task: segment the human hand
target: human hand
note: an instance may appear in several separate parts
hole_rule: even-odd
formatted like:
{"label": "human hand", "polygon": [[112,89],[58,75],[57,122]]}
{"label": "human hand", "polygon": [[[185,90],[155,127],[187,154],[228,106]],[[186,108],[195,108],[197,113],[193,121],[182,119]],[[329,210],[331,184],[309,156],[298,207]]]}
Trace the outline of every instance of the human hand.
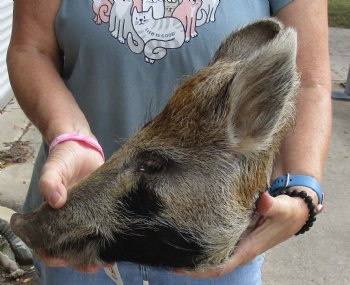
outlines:
{"label": "human hand", "polygon": [[43,167],[39,183],[39,189],[45,200],[54,208],[61,208],[65,204],[67,197],[67,189],[95,170],[104,163],[104,159],[102,157],[97,151],[81,142],[71,141],[65,141],[55,146],[49,155],[47,160]]}
{"label": "human hand", "polygon": [[257,202],[258,213],[247,230],[243,235],[241,240],[238,245],[231,260],[223,267],[211,269],[207,271],[198,273],[187,272],[182,270],[174,270],[175,273],[182,274],[188,276],[199,278],[220,277],[232,271],[239,266],[248,262],[267,250],[286,240],[299,231],[308,219],[309,211],[307,206],[303,199],[281,195],[274,198],[267,193],[263,193]]}
{"label": "human hand", "polygon": [[[67,189],[95,170],[105,162],[99,152],[88,146],[83,143],[72,141],[65,141],[55,146],[49,155],[47,160],[43,167],[39,184],[39,189],[44,198],[50,205],[52,207],[57,209],[63,207],[67,198]],[[37,250],[36,253],[43,262],[50,266],[56,267],[59,266],[69,266],[68,262],[65,260],[51,257],[46,254],[44,250]],[[91,273],[99,270],[99,266],[95,264],[90,264],[88,265],[73,265],[76,270]]]}

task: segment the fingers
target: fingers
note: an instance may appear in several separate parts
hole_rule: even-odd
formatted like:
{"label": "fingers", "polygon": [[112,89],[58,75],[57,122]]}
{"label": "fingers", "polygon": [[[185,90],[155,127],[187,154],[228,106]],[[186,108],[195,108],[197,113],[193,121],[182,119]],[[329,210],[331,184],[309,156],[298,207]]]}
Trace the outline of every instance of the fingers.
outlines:
{"label": "fingers", "polygon": [[266,218],[272,217],[276,217],[280,215],[289,215],[290,213],[290,209],[294,208],[295,205],[298,204],[297,200],[292,199],[292,200],[288,197],[283,195],[275,198],[270,195],[269,193],[265,192],[259,197],[259,198],[257,202],[257,209],[260,215],[264,216]]}
{"label": "fingers", "polygon": [[47,265],[53,267],[63,267],[68,266],[68,261],[64,259],[59,258],[55,258],[51,257],[46,254],[45,250],[41,249],[36,249],[35,252],[36,254],[40,259],[42,261]]}
{"label": "fingers", "polygon": [[295,234],[306,220],[304,210],[300,210],[300,205],[303,201],[283,195],[273,198],[267,194],[263,196],[261,201],[259,201],[258,210],[264,213],[258,226],[242,239],[235,251],[233,258],[239,264],[243,264],[251,260],[260,254],[291,237]]}
{"label": "fingers", "polygon": [[100,267],[98,265],[94,264],[89,264],[87,265],[77,265],[73,266],[75,270],[76,270],[83,273],[97,273],[99,271]]}
{"label": "fingers", "polygon": [[262,215],[265,215],[271,208],[273,204],[273,197],[272,197],[266,192],[265,192],[261,194],[257,202],[257,208],[258,212]]}
{"label": "fingers", "polygon": [[260,253],[260,248],[254,244],[255,240],[255,236],[257,229],[260,229],[263,223],[266,223],[266,219],[263,218],[263,216],[268,215],[274,215],[281,210],[280,209],[279,205],[275,203],[274,198],[265,192],[266,193],[262,193],[257,202],[257,209],[259,213],[258,219],[254,222],[254,228],[248,229],[250,230],[243,234],[242,239],[234,254],[232,258],[224,267],[207,270],[203,272],[189,272],[184,270],[178,269],[173,270],[175,274],[185,275],[190,277],[199,278],[220,277],[232,271],[239,266],[246,263],[251,260],[255,258]]}
{"label": "fingers", "polygon": [[[74,269],[80,272],[85,273],[95,273],[99,271],[100,267],[99,265],[95,264],[86,264],[72,265],[66,260],[61,258],[51,257],[50,256],[46,254],[45,250],[41,249],[39,249],[35,251],[37,256],[39,257],[41,261],[45,263],[47,266],[54,267],[62,267],[73,266]],[[112,264],[106,264],[105,267],[111,267],[114,265]]]}
{"label": "fingers", "polygon": [[198,278],[207,278],[220,277],[225,275],[232,271],[240,265],[238,261],[240,261],[238,259],[234,258],[233,258],[223,267],[214,268],[200,272],[192,272],[180,269],[174,269],[173,272],[177,274],[184,275],[189,277]]}
{"label": "fingers", "polygon": [[49,203],[51,207],[56,208],[61,208],[65,204],[67,197],[67,191],[65,187],[62,182],[62,178],[56,168],[49,165],[48,163],[43,169],[41,177],[39,183],[39,189],[45,200]]}
{"label": "fingers", "polygon": [[39,189],[43,197],[50,205],[52,207],[57,209],[63,207],[67,199],[67,188],[78,182],[87,175],[89,174],[99,167],[104,161],[100,154],[94,150],[76,142],[64,142],[56,146],[49,156],[42,170],[41,177],[39,183]]}
{"label": "fingers", "polygon": [[257,202],[258,211],[260,215],[255,227],[244,234],[236,249],[232,258],[223,268],[219,268],[200,273],[195,273],[178,270],[177,273],[199,278],[216,277],[222,276],[230,272],[239,266],[248,262],[267,250],[287,239],[295,233],[298,229],[298,223],[305,221],[303,217],[302,211],[300,211],[300,203],[299,199],[291,198],[283,195],[276,198],[271,197],[268,193],[263,193]]}

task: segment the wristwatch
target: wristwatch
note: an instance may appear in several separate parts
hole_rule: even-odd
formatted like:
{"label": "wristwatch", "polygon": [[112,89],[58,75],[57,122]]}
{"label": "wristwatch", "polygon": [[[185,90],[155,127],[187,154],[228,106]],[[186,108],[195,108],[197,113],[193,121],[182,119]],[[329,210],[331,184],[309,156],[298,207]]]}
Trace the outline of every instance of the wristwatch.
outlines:
{"label": "wristwatch", "polygon": [[299,175],[291,174],[287,173],[286,175],[280,176],[275,179],[272,183],[268,190],[269,194],[272,196],[276,196],[281,190],[282,189],[287,189],[294,186],[303,186],[309,188],[315,192],[317,194],[318,200],[317,212],[320,212],[322,210],[324,201],[324,194],[322,190],[322,188],[319,182],[314,178],[310,176],[304,175]]}

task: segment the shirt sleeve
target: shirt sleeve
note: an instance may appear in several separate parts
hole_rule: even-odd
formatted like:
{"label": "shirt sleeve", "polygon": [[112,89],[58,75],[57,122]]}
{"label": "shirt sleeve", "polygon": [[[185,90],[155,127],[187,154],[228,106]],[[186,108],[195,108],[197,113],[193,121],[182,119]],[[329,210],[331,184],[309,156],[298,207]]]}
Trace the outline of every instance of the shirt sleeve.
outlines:
{"label": "shirt sleeve", "polygon": [[291,3],[294,0],[269,0],[271,12],[271,15],[274,16],[285,6]]}

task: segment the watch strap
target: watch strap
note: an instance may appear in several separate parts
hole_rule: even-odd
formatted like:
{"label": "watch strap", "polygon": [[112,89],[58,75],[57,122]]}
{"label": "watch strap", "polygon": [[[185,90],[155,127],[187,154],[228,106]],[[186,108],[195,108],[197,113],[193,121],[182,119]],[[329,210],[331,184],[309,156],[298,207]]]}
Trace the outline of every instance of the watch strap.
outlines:
{"label": "watch strap", "polygon": [[272,183],[268,191],[270,195],[274,196],[278,194],[278,192],[282,189],[287,189],[294,186],[302,186],[307,187],[313,190],[317,194],[318,198],[318,204],[323,204],[323,193],[321,185],[316,179],[310,176],[304,175],[293,175],[288,173],[287,175],[277,177]]}

